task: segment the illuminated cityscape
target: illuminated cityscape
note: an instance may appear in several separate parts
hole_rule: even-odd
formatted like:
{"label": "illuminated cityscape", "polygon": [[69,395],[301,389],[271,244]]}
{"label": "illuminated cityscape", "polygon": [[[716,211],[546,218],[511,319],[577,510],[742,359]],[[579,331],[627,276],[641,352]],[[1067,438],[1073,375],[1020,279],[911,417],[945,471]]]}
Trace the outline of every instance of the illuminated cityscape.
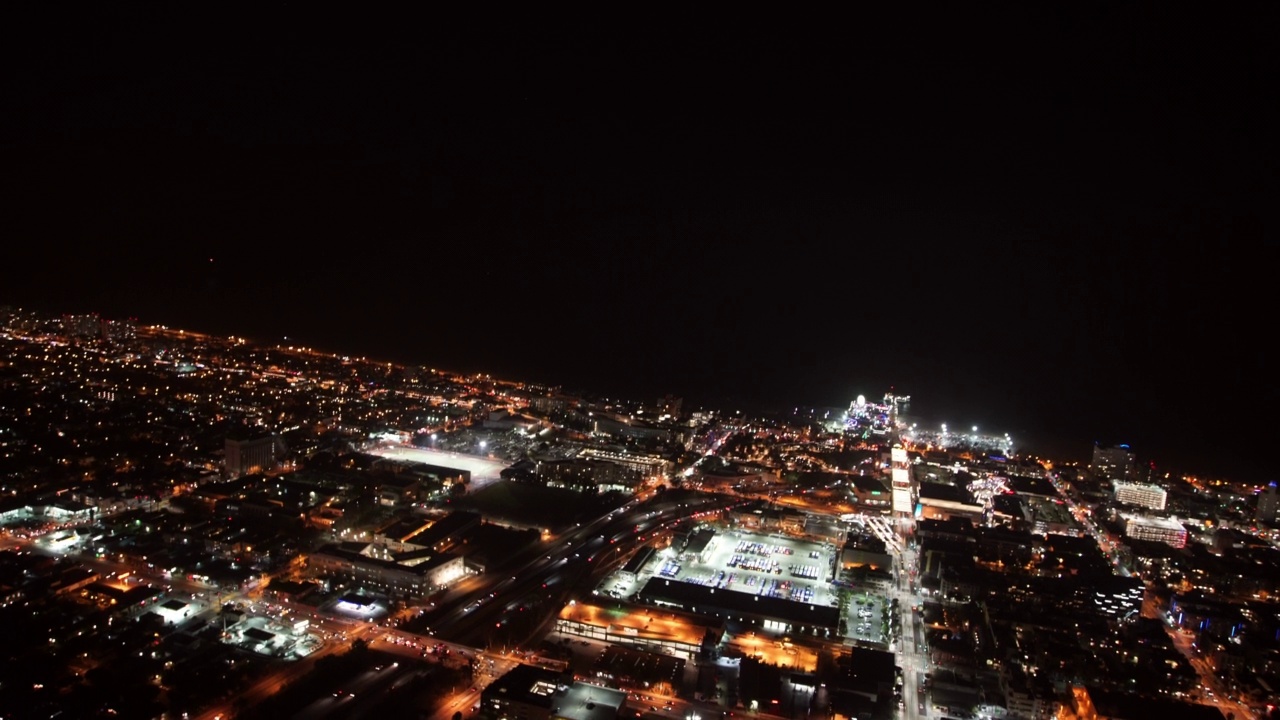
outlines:
{"label": "illuminated cityscape", "polygon": [[760,14],[711,6],[559,9],[411,7],[408,12],[274,3],[237,13],[222,7],[18,4],[6,16],[0,122],[0,555],[0,720],[1277,720],[1280,712],[1280,490],[1267,411],[1280,405],[1271,335],[1275,132],[1264,109],[1279,84],[1272,5],[1249,1],[1195,8],[1089,2],[787,8]]}
{"label": "illuminated cityscape", "polygon": [[124,717],[410,716],[685,718],[742,712],[767,716],[1057,718],[1112,716],[1134,702],[1177,716],[1265,717],[1274,701],[1278,525],[1264,502],[1276,489],[1166,475],[1138,484],[1092,466],[1021,455],[1004,434],[920,433],[884,404],[858,399],[845,412],[752,417],[710,409],[678,410],[671,396],[650,402],[576,396],[557,388],[128,322],[118,324],[4,308],[3,417],[3,621],[11,631],[0,704],[50,715],[94,716],[101,708]]}

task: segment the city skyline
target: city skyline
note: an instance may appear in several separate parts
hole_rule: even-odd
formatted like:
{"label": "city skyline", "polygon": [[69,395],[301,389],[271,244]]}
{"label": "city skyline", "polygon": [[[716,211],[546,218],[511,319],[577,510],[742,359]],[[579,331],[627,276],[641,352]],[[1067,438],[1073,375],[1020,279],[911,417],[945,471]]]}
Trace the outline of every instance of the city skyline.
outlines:
{"label": "city skyline", "polygon": [[[1013,437],[999,421],[982,425],[943,420],[928,404],[891,386],[882,398],[859,393],[846,405],[836,399],[830,404],[795,404],[764,407],[748,403],[746,411],[741,404],[688,403],[684,397],[668,393],[660,397],[602,393],[588,387],[572,387],[514,376],[500,376],[481,370],[445,367],[429,363],[405,362],[311,346],[285,337],[277,341],[246,337],[241,334],[217,335],[190,328],[145,323],[141,318],[107,318],[98,314],[52,313],[0,304],[0,309],[32,327],[46,326],[45,332],[77,341],[107,340],[120,345],[119,334],[130,336],[142,329],[149,334],[192,339],[204,338],[257,350],[282,350],[381,367],[421,371],[463,378],[480,378],[592,402],[616,402],[623,406],[661,412],[667,403],[676,403],[678,417],[706,411],[726,419],[739,416],[748,421],[778,419],[787,422],[811,422],[821,426],[840,422],[846,414],[851,421],[865,408],[894,408],[896,422],[913,435],[951,437],[954,446],[967,446],[1019,458],[1092,467],[1097,463],[1099,449],[1122,450],[1133,464],[1131,479],[1158,482],[1185,475],[1264,485],[1267,480],[1179,466],[1158,465],[1148,451],[1119,439],[1098,439],[1084,443],[1079,438]],[[983,412],[979,410],[955,413],[959,417],[972,419]]]}
{"label": "city skyline", "polygon": [[741,712],[781,720],[801,711],[882,720],[998,716],[1021,720],[1131,716],[1135,707],[1169,717],[1254,720],[1276,715],[1280,493],[1277,486],[1176,474],[1150,478],[1131,446],[1097,447],[1086,465],[1009,455],[1007,437],[970,427],[920,428],[904,411],[918,398],[858,398],[846,411],[766,417],[700,411],[671,399],[581,397],[492,375],[466,374],[87,315],[42,313],[0,306],[0,580],[0,625],[9,633],[0,703],[30,716],[252,718],[385,716],[663,720]]}
{"label": "city skyline", "polygon": [[577,24],[536,32],[516,22],[452,36],[355,21],[334,41],[338,19],[266,13],[252,29],[107,8],[9,45],[28,54],[5,96],[6,235],[17,239],[2,277],[9,305],[157,323],[441,367],[645,400],[672,393],[706,405],[837,406],[896,387],[933,421],[994,428],[1085,458],[1094,441],[1127,442],[1161,465],[1265,481],[1266,424],[1235,420],[1276,400],[1266,352],[1243,328],[1265,328],[1265,138],[1256,103],[1275,74],[1247,5],[1195,21],[1096,3],[1064,11],[1009,6],[985,17],[943,9],[925,18],[871,16],[855,31],[690,16],[676,27]]}

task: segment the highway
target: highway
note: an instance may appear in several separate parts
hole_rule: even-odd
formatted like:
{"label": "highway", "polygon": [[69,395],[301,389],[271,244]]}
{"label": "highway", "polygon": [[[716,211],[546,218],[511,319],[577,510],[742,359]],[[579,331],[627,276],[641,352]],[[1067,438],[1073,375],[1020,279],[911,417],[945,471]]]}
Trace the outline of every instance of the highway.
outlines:
{"label": "highway", "polygon": [[[457,592],[447,595],[435,608],[413,622],[413,626],[432,635],[470,646],[488,646],[494,638],[510,647],[520,646],[531,638],[501,634],[508,613],[518,612],[519,602],[530,612],[534,606],[547,615],[542,622],[525,623],[538,628],[558,613],[567,598],[587,585],[583,581],[619,561],[654,535],[659,529],[679,523],[695,512],[724,508],[743,501],[735,497],[700,494],[676,495],[661,494],[644,501],[630,503],[608,514],[566,532],[535,549],[527,563],[510,574],[474,577]],[[533,603],[540,596],[545,602]]]}

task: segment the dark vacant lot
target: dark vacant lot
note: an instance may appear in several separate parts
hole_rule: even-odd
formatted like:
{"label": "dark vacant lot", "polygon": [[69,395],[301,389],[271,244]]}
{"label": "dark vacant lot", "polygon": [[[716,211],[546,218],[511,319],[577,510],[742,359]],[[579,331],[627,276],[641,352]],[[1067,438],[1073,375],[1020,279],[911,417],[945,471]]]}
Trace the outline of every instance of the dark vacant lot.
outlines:
{"label": "dark vacant lot", "polygon": [[476,493],[452,499],[448,505],[452,508],[480,512],[488,522],[506,522],[519,527],[546,529],[557,532],[572,524],[604,514],[626,502],[627,497],[618,493],[589,494],[561,488],[551,488],[539,485],[509,481],[502,481],[493,484]]}

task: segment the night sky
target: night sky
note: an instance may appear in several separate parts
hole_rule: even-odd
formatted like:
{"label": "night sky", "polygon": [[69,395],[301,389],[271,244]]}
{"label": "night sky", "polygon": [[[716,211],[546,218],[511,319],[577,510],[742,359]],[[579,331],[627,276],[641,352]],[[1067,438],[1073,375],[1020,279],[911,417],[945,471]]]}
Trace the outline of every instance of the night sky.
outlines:
{"label": "night sky", "polygon": [[1041,450],[1086,458],[1094,441],[1126,442],[1161,467],[1270,480],[1276,384],[1271,368],[1274,320],[1276,14],[1266,2],[1165,10],[1162,3],[968,4],[876,15],[749,15],[646,5],[592,17],[505,16],[499,7],[472,18],[317,13],[303,4],[233,16],[216,12],[163,15],[102,5],[71,16],[11,16],[5,24],[0,106],[4,250],[0,304],[60,312],[86,312],[431,366],[562,385],[565,389],[649,400],[667,393],[725,407],[846,406],[859,392],[875,399],[893,386],[922,418],[1009,432]]}

